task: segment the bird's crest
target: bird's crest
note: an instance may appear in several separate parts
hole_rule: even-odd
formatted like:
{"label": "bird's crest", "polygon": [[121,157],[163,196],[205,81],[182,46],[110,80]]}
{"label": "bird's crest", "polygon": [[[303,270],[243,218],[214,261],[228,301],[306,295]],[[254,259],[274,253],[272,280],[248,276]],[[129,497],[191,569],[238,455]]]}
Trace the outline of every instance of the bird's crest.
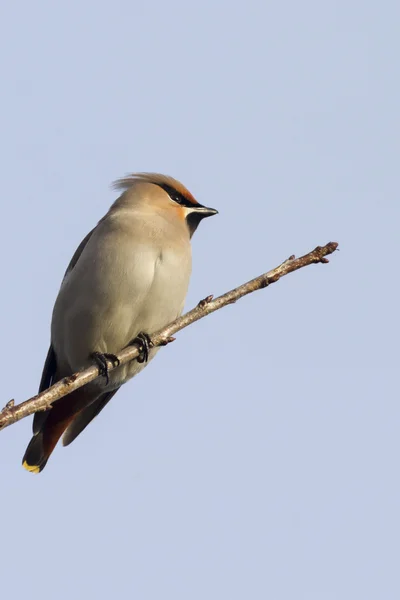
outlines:
{"label": "bird's crest", "polygon": [[113,189],[125,191],[132,187],[135,183],[140,181],[155,184],[166,190],[168,193],[172,189],[185,199],[189,203],[197,205],[198,203],[190,192],[182,183],[170,176],[156,173],[145,173],[134,173],[117,180],[113,184]]}

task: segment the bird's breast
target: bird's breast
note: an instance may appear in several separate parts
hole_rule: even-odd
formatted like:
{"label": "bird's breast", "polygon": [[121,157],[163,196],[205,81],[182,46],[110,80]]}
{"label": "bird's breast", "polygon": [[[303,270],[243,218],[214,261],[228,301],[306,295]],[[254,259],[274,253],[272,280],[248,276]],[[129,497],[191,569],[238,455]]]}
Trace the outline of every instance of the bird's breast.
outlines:
{"label": "bird's breast", "polygon": [[[52,341],[64,375],[86,366],[90,363],[90,354],[94,351],[116,353],[129,344],[140,332],[153,333],[180,315],[182,311],[188,287],[191,269],[191,258],[190,245],[157,244],[155,240],[145,240],[140,243],[129,237],[124,243],[110,235],[98,240],[90,240],[75,267],[63,282],[54,308],[52,326]],[[135,361],[128,367],[122,367],[113,372],[114,384],[121,383],[135,374],[139,370],[139,364]]]}
{"label": "bird's breast", "polygon": [[[127,345],[141,332],[150,334],[160,329],[179,316],[182,312],[189,282],[191,267],[191,259],[190,254],[184,256],[173,249],[163,249],[157,256],[152,264],[152,276],[150,284],[140,303],[136,303],[134,311],[132,308],[132,298],[137,288],[137,282],[131,274],[122,285],[124,299],[109,320],[110,326],[103,340],[105,351],[114,353]],[[110,379],[110,387],[117,387],[131,378],[143,369],[146,364],[133,361],[112,372]],[[119,322],[123,322],[129,327],[124,333],[124,339],[115,335]],[[149,356],[150,360],[154,357],[158,349],[152,349]]]}
{"label": "bird's breast", "polygon": [[154,266],[154,277],[146,300],[140,312],[140,317],[144,325],[149,330],[153,331],[160,328],[178,316],[182,311],[188,287],[191,269],[191,263],[190,256],[185,256],[171,249],[161,250],[157,257]]}

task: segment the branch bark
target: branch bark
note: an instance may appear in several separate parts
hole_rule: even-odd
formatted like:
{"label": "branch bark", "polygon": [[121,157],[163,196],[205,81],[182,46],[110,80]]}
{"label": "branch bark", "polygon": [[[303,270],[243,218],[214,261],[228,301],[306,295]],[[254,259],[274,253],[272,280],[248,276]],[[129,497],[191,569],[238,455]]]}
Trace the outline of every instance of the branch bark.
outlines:
{"label": "branch bark", "polygon": [[[306,255],[296,259],[294,255],[275,268],[214,299],[211,295],[200,301],[196,307],[166,326],[151,335],[151,345],[155,347],[165,345],[174,340],[173,335],[191,324],[253,292],[276,282],[282,277],[301,268],[312,264],[329,262],[326,257],[334,252],[339,245],[335,242],[331,242],[322,247],[317,247]],[[97,365],[86,369],[64,378],[43,392],[18,405],[14,405],[14,400],[10,400],[0,413],[0,430],[36,412],[49,409],[55,401],[90,382],[99,376]],[[138,358],[139,353],[139,346],[133,345],[124,349],[117,355],[121,365]],[[109,371],[116,367],[109,363]]]}

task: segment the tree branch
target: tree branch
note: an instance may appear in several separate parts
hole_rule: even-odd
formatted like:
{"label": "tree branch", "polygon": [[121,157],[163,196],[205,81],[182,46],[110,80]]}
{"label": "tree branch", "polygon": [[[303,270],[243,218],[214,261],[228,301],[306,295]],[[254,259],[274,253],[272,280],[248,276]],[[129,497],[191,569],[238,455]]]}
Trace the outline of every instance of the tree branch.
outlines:
{"label": "tree branch", "polygon": [[[151,345],[155,347],[165,345],[174,340],[172,335],[202,318],[226,306],[235,302],[246,295],[276,282],[282,277],[303,267],[317,263],[328,263],[326,256],[333,253],[339,245],[335,242],[331,242],[324,246],[316,248],[311,252],[297,259],[293,256],[274,269],[214,299],[211,295],[200,301],[196,307],[160,330],[151,335]],[[18,405],[14,405],[14,400],[10,400],[0,413],[0,430],[36,412],[49,409],[54,402],[95,379],[99,376],[97,365],[86,369],[64,378],[43,392]],[[134,344],[124,349],[117,355],[121,365],[138,358],[139,348]],[[109,371],[116,367],[109,363]]]}

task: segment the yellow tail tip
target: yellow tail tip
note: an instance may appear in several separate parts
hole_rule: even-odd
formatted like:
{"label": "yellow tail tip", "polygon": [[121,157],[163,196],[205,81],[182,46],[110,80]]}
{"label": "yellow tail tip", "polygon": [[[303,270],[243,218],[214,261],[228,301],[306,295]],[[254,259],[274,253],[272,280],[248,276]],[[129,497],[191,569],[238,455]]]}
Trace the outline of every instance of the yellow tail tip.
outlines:
{"label": "yellow tail tip", "polygon": [[22,466],[27,470],[30,472],[35,473],[39,473],[40,471],[40,467],[36,465],[30,465],[26,462],[28,461],[24,461]]}

